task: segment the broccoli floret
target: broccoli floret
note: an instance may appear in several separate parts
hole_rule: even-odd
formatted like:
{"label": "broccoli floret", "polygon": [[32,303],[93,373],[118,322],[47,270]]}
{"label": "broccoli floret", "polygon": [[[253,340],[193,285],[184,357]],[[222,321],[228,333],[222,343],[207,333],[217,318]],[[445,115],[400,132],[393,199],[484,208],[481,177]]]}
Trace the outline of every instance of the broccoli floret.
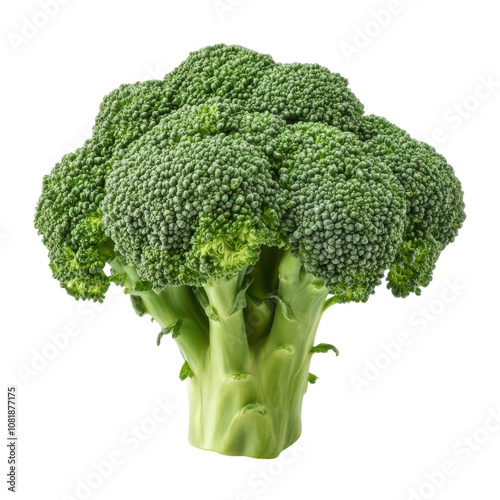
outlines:
{"label": "broccoli floret", "polygon": [[274,155],[280,158],[281,165],[278,182],[283,190],[289,193],[287,206],[286,221],[287,234],[293,254],[298,256],[307,271],[324,280],[326,286],[339,302],[366,301],[380,283],[384,273],[394,259],[404,226],[405,208],[403,189],[390,168],[372,155],[371,149],[354,135],[326,125],[302,122],[285,128],[275,141]]}
{"label": "broccoli floret", "polygon": [[271,57],[237,46],[216,45],[193,53],[162,80],[123,85],[103,99],[90,140],[60,161],[43,180],[42,194],[36,207],[35,225],[48,249],[52,274],[75,299],[102,301],[111,282],[123,288],[138,315],[149,315],[159,324],[158,345],[167,334],[172,336],[185,360],[179,377],[189,384],[190,414],[189,438],[192,445],[230,455],[274,457],[300,437],[302,400],[309,384],[318,380],[309,370],[312,354],[338,350],[330,344],[314,345],[315,334],[323,312],[335,303],[366,302],[385,277],[394,296],[405,297],[429,285],[437,259],[445,247],[454,240],[465,219],[462,187],[445,159],[433,149],[379,116],[367,116],[343,77],[315,64],[277,64]]}
{"label": "broccoli floret", "polygon": [[[227,135],[225,119],[232,120],[231,116],[215,108],[203,105],[194,107],[183,113],[182,119],[173,123],[167,118],[136,142],[124,155],[121,162],[110,174],[106,182],[107,195],[103,201],[103,227],[115,244],[115,249],[131,265],[135,265],[139,275],[159,291],[168,286],[186,285],[201,286],[208,281],[236,275],[240,270],[257,263],[262,245],[272,246],[285,244],[280,228],[283,199],[278,199],[279,190],[268,160],[264,154],[240,138]],[[183,127],[184,136],[176,136],[178,127]]]}
{"label": "broccoli floret", "polygon": [[104,273],[104,266],[113,255],[112,246],[102,228],[102,213],[100,206],[104,197],[104,186],[106,177],[109,173],[101,148],[92,139],[75,152],[64,156],[60,163],[55,166],[50,175],[44,177],[43,182],[42,194],[39,200],[35,217],[35,225],[49,251],[50,265],[53,275],[70,294],[77,298],[97,300],[101,300],[109,287],[109,279]]}
{"label": "broccoli floret", "polygon": [[460,181],[455,176],[453,170],[444,157],[436,152],[431,146],[413,139],[405,132],[383,118],[375,116],[368,116],[363,119],[360,129],[360,136],[370,147],[373,155],[388,165],[404,190],[406,210],[404,233],[387,277],[388,286],[396,297],[405,297],[412,293],[420,295],[421,289],[430,283],[436,262],[442,250],[453,241],[465,219],[464,206]]}

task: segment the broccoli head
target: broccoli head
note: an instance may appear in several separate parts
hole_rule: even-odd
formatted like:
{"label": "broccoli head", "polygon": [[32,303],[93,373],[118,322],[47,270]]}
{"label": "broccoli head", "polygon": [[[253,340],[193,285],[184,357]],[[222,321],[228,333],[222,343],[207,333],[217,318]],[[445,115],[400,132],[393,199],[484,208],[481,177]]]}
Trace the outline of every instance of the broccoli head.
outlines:
{"label": "broccoli head", "polygon": [[429,285],[438,256],[456,236],[465,219],[462,186],[443,156],[381,117],[364,115],[363,106],[349,89],[347,79],[316,64],[279,64],[268,56],[237,46],[214,45],[193,53],[162,80],[122,85],[103,99],[90,140],[74,152],[65,156],[44,179],[34,223],[48,249],[52,274],[74,298],[102,301],[112,281],[123,288],[138,315],[149,314],[160,326],[158,340],[170,333],[185,359],[180,378],[189,382],[191,444],[230,455],[275,457],[300,436],[300,408],[308,383],[317,380],[308,370],[312,354],[336,349],[327,343],[314,346],[315,333],[323,312],[334,303],[365,302],[384,278],[395,297],[405,297]]}

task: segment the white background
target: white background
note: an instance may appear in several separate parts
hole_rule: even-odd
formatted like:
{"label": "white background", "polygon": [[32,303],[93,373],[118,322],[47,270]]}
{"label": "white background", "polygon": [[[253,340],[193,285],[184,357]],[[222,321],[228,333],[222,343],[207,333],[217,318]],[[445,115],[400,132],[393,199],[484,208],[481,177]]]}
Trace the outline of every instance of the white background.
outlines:
{"label": "white background", "polygon": [[[500,86],[498,10],[491,0],[469,2],[418,0],[307,1],[231,0],[165,1],[53,0],[50,17],[43,14],[40,0],[3,0],[1,8],[1,115],[2,161],[0,189],[1,327],[2,399],[8,385],[18,385],[20,459],[17,497],[24,500],[84,498],[76,486],[90,479],[92,486],[87,498],[236,500],[289,498],[397,500],[435,498],[443,500],[500,499],[500,426],[488,416],[500,412],[498,223]],[[177,377],[182,360],[170,338],[156,348],[157,326],[135,315],[126,297],[114,292],[102,306],[74,302],[51,277],[46,252],[31,224],[42,177],[65,152],[75,149],[88,135],[102,97],[121,83],[161,77],[182,62],[191,50],[221,42],[242,45],[271,55],[279,62],[316,62],[344,75],[368,112],[383,115],[421,140],[437,139],[437,147],[454,167],[464,187],[468,218],[457,240],[443,252],[432,283],[419,298],[396,299],[382,286],[367,304],[337,306],[327,311],[317,340],[336,344],[342,355],[316,355],[311,370],[321,378],[304,400],[302,439],[279,459],[268,461],[227,457],[194,449],[187,444],[188,409],[185,386]],[[119,453],[123,460],[101,481],[93,466]],[[163,423],[152,419],[163,415],[156,398],[167,399],[176,407]],[[54,351],[54,333],[73,332],[63,349]],[[129,439],[135,425],[150,432],[140,444]],[[410,344],[397,349],[392,343],[406,331]],[[383,344],[392,344],[394,360],[385,356]],[[2,402],[1,436],[6,433],[5,406]],[[0,470],[6,471],[6,448],[2,446]],[[446,463],[448,475],[434,474]]]}

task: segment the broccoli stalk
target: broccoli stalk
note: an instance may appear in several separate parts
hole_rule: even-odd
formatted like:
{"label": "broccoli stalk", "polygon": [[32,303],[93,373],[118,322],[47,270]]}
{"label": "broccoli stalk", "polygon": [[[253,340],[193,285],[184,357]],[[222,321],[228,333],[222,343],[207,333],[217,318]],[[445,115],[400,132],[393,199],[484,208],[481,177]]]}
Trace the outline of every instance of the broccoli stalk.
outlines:
{"label": "broccoli stalk", "polygon": [[323,306],[328,293],[322,281],[305,272],[299,261],[286,251],[279,264],[278,281],[261,297],[249,296],[248,301],[259,304],[261,309],[253,307],[252,324],[239,299],[247,275],[243,272],[228,282],[225,278],[219,283],[204,287],[210,304],[216,315],[209,319],[210,348],[206,351],[200,374],[195,371],[189,381],[190,418],[189,441],[195,446],[229,455],[241,455],[264,458],[276,457],[284,449],[297,440],[301,432],[301,405],[308,383],[309,368],[315,335],[323,310]]}
{"label": "broccoli stalk", "polygon": [[302,400],[308,385],[310,360],[314,352],[315,334],[325,307],[328,291],[323,281],[306,272],[300,262],[290,252],[275,248],[263,248],[261,258],[255,266],[249,266],[230,279],[224,278],[210,282],[199,288],[183,286],[170,287],[163,291],[142,290],[143,285],[133,267],[115,261],[111,264],[131,298],[136,312],[140,315],[149,314],[162,328],[161,336],[171,333],[185,361],[180,374],[181,379],[187,379],[190,411],[189,442],[196,447],[229,455],[241,455],[264,458],[276,457],[284,449],[297,440],[301,432],[301,412]]}

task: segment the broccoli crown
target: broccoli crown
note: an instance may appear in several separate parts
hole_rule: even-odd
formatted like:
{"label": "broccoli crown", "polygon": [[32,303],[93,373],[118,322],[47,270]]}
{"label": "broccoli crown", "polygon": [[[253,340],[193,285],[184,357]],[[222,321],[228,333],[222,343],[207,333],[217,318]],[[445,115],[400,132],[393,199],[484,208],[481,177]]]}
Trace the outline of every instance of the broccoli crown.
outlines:
{"label": "broccoli crown", "polygon": [[310,273],[320,278],[339,302],[366,301],[388,270],[387,283],[397,297],[417,293],[430,282],[437,258],[448,243],[453,241],[465,218],[461,186],[445,159],[431,147],[416,140],[383,118],[367,115],[342,76],[315,64],[278,64],[269,56],[237,46],[214,45],[193,53],[182,64],[162,80],[123,85],[103,99],[93,130],[93,137],[73,153],[64,156],[43,181],[43,190],[36,209],[35,225],[47,246],[53,275],[73,297],[101,301],[113,277],[106,274],[105,265],[116,260],[134,267],[144,285],[160,292],[170,286],[199,285],[224,277],[229,278],[258,261],[262,245],[290,249]]}

